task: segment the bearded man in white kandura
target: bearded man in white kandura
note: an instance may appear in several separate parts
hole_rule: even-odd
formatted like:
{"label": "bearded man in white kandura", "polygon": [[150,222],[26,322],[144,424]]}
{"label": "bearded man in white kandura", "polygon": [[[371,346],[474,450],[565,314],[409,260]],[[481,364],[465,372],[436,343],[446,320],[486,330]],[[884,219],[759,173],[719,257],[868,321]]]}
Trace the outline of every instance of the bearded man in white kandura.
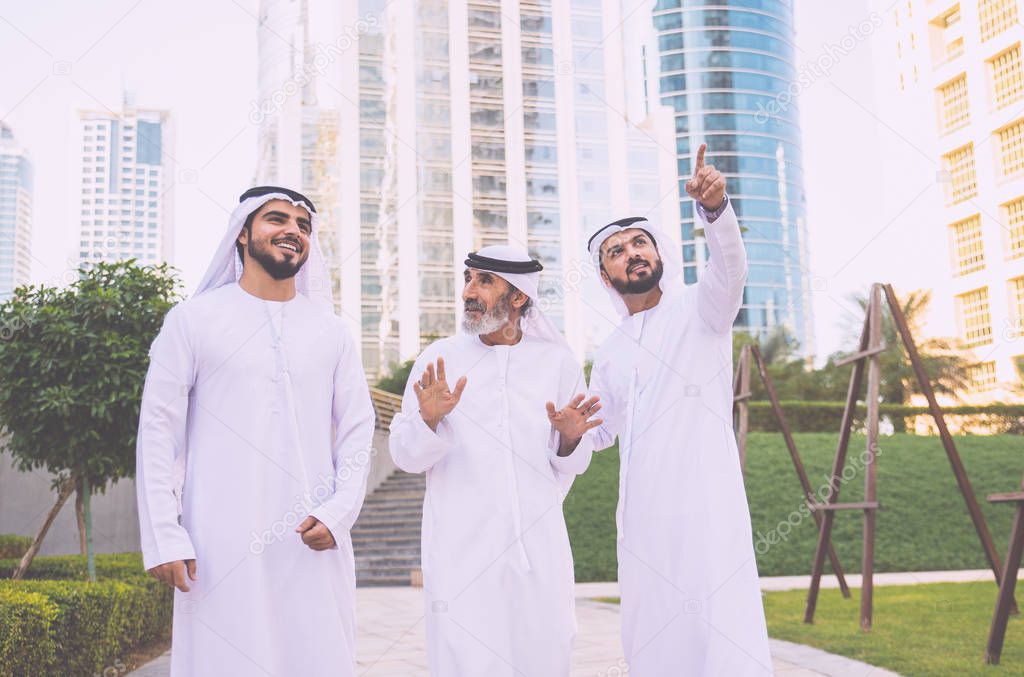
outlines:
{"label": "bearded man in white kandura", "polygon": [[423,506],[422,563],[426,607],[428,656],[431,674],[440,677],[569,676],[571,647],[575,632],[573,562],[561,504],[576,475],[588,468],[592,449],[584,433],[601,422],[590,418],[601,408],[596,398],[584,399],[584,374],[559,331],[537,307],[540,264],[514,246],[491,246],[469,255],[465,263],[463,332],[430,345],[417,359],[404,395],[402,409],[391,424],[390,449],[396,464],[407,472],[427,472],[427,490]]}
{"label": "bearded man in white kandura", "polygon": [[[144,567],[159,580],[175,587],[171,672],[176,677],[254,675],[355,676],[354,563],[349,533],[363,500],[375,419],[357,346],[332,306],[329,275],[317,242],[318,223],[314,204],[306,197],[288,189],[268,186],[246,190],[230,219],[228,229],[195,296],[170,310],[150,352],[151,361],[142,399],[137,449],[137,490]],[[274,528],[301,521],[293,534]]]}
{"label": "bearded man in white kandura", "polygon": [[589,391],[605,405],[604,423],[592,432],[595,450],[619,441],[618,559],[624,653],[631,673],[642,677],[715,676],[735,677],[771,674],[772,670],[745,492],[732,425],[732,326],[741,305],[747,273],[746,256],[737,217],[725,193],[725,178],[711,165],[704,165],[705,145],[701,145],[687,190],[703,225],[711,257],[697,284],[684,285],[679,243],[642,217],[622,218],[595,231],[587,246],[621,321],[596,354]]}

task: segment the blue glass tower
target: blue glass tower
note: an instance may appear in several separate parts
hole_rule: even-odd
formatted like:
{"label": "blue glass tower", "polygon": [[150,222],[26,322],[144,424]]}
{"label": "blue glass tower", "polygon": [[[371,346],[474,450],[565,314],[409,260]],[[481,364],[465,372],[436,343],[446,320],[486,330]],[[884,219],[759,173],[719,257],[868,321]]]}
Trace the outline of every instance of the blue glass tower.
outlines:
{"label": "blue glass tower", "polygon": [[677,163],[681,197],[680,212],[686,282],[696,282],[708,255],[699,230],[696,234],[692,202],[686,196],[683,184],[691,174],[692,162],[701,142],[708,143],[708,160],[727,176],[730,197],[744,230],[750,274],[735,329],[762,336],[781,324],[799,341],[801,353],[810,354],[814,349],[807,271],[807,250],[800,127],[791,88],[798,79],[794,59],[793,2],[782,0],[717,0],[709,3],[692,0],[656,0],[652,17],[658,38],[661,101],[675,110]]}

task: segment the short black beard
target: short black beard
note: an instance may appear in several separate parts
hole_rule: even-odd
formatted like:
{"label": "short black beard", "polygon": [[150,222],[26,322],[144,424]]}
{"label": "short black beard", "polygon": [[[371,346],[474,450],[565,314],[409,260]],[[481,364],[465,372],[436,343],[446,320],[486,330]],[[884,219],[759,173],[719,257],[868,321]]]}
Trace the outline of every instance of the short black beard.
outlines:
{"label": "short black beard", "polygon": [[[295,261],[276,261],[271,253],[265,249],[256,247],[256,241],[250,236],[247,246],[247,250],[251,259],[255,261],[274,279],[279,281],[294,277],[305,263],[308,256],[308,249],[304,251],[305,256],[297,257]],[[274,245],[268,244],[268,248]]]}
{"label": "short black beard", "polygon": [[628,271],[625,279],[609,278],[615,290],[621,294],[641,294],[649,292],[658,285],[663,275],[663,262],[659,259],[653,265],[651,275],[646,278],[631,281],[628,277]]}

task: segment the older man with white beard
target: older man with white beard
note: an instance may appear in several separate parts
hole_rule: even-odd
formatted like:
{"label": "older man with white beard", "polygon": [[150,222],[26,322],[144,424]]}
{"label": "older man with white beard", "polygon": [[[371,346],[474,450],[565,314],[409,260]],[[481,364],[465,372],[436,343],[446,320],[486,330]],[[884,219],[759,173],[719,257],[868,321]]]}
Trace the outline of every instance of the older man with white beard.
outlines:
{"label": "older man with white beard", "polygon": [[391,424],[390,449],[397,465],[408,472],[427,472],[427,490],[423,510],[422,563],[426,601],[428,654],[431,674],[446,677],[533,675],[555,677],[569,675],[571,645],[575,631],[572,557],[561,505],[575,477],[589,466],[592,449],[585,433],[601,422],[590,418],[601,408],[596,397],[584,401],[585,382],[582,371],[558,330],[537,307],[540,264],[516,246],[493,246],[468,255],[465,273],[463,333],[432,343],[417,360],[405,392],[402,409]]}

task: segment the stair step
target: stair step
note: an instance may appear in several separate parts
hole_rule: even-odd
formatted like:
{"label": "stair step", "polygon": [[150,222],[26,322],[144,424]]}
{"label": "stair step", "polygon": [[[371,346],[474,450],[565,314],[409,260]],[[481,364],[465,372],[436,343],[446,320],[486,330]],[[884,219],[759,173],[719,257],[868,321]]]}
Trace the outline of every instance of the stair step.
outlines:
{"label": "stair step", "polygon": [[392,569],[406,569],[419,568],[421,564],[421,558],[417,556],[404,558],[387,556],[362,559],[357,555],[355,559],[357,570],[368,571],[378,571]]}

